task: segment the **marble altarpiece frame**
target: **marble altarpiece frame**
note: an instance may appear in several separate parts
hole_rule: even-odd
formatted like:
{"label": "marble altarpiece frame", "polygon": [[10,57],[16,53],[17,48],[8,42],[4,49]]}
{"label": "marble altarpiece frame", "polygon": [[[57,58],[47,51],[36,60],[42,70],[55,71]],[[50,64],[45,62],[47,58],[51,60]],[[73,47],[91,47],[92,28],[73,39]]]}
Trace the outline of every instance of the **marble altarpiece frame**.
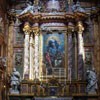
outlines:
{"label": "marble altarpiece frame", "polygon": [[[41,74],[42,78],[46,76],[47,77],[45,78],[54,76],[56,77],[60,77],[58,78],[65,77],[66,79],[65,74],[67,77],[67,59],[66,61],[67,57],[67,44],[66,31],[62,32],[64,31],[60,32],[58,31],[54,31],[51,33],[43,31],[42,30],[42,35],[40,35],[40,44],[42,44],[42,47],[39,48],[41,48],[40,53],[42,52],[41,57],[39,58],[43,59],[41,61]],[[60,78],[59,80],[61,81]]]}

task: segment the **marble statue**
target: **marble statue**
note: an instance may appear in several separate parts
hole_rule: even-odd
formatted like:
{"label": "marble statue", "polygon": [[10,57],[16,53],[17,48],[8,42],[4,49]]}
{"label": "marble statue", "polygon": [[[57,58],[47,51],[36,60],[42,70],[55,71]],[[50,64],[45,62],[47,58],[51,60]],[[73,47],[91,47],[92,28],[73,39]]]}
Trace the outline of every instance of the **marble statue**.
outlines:
{"label": "marble statue", "polygon": [[21,77],[19,72],[15,70],[17,69],[15,68],[13,68],[13,71],[11,75],[10,84],[11,85],[10,92],[12,94],[19,94],[19,88],[21,80]]}
{"label": "marble statue", "polygon": [[41,10],[41,7],[37,5],[35,7],[30,1],[29,3],[28,1],[27,6],[19,15],[21,15],[25,13],[29,12],[33,14],[35,12],[37,12]]}
{"label": "marble statue", "polygon": [[21,15],[25,13],[29,12],[33,13],[34,11],[34,4],[33,6],[31,2],[28,2],[26,5],[28,6],[19,14]]}
{"label": "marble statue", "polygon": [[97,81],[97,76],[95,70],[93,69],[91,70],[87,70],[86,75],[87,81],[87,85],[86,92],[89,94],[96,94],[96,90],[98,89],[97,83],[98,79]]}
{"label": "marble statue", "polygon": [[81,6],[79,1],[78,0],[76,4],[73,4],[72,9],[73,12],[81,12],[85,13],[85,11]]}

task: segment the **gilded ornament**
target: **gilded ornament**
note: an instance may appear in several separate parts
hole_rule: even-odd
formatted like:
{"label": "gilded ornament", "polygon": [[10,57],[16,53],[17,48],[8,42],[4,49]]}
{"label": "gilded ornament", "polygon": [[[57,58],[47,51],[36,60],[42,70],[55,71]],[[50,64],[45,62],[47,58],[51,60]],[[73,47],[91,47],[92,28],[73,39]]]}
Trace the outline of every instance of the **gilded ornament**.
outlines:
{"label": "gilded ornament", "polygon": [[84,29],[82,22],[79,21],[77,26],[78,32],[82,32],[81,33],[85,30]]}
{"label": "gilded ornament", "polygon": [[39,35],[40,29],[37,27],[33,27],[33,29],[32,29],[35,35]]}
{"label": "gilded ornament", "polygon": [[30,34],[31,30],[32,31],[30,26],[27,22],[24,26],[23,30],[26,34]]}

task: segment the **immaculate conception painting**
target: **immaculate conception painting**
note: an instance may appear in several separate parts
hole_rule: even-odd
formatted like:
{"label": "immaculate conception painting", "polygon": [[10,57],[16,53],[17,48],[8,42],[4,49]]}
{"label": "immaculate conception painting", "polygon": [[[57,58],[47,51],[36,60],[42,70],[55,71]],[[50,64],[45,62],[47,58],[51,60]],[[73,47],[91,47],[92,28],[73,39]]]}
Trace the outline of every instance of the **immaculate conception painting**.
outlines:
{"label": "immaculate conception painting", "polygon": [[61,34],[56,33],[52,34],[44,34],[43,36],[44,44],[43,42],[44,46],[43,48],[44,54],[44,62],[46,66],[46,69],[47,75],[52,75],[54,70],[55,70],[55,69],[59,71],[59,69],[60,69],[64,68],[65,64],[64,65],[65,61],[65,48],[64,50],[65,46],[64,42],[65,38],[64,40],[64,34],[63,33]]}

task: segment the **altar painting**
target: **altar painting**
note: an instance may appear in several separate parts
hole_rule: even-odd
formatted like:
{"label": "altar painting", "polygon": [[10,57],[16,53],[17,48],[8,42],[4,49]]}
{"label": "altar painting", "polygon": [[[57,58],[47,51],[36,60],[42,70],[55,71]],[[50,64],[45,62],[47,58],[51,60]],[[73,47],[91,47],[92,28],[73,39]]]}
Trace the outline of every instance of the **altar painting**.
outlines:
{"label": "altar painting", "polygon": [[43,61],[45,65],[45,68],[43,68],[44,70],[43,69],[44,73],[48,74],[46,75],[50,75],[55,74],[53,72],[55,69],[59,71],[59,69],[60,69],[64,68],[65,64],[65,46],[64,41],[65,41],[63,32],[62,34],[54,33],[52,34],[44,34],[43,37],[43,45],[44,59]]}

